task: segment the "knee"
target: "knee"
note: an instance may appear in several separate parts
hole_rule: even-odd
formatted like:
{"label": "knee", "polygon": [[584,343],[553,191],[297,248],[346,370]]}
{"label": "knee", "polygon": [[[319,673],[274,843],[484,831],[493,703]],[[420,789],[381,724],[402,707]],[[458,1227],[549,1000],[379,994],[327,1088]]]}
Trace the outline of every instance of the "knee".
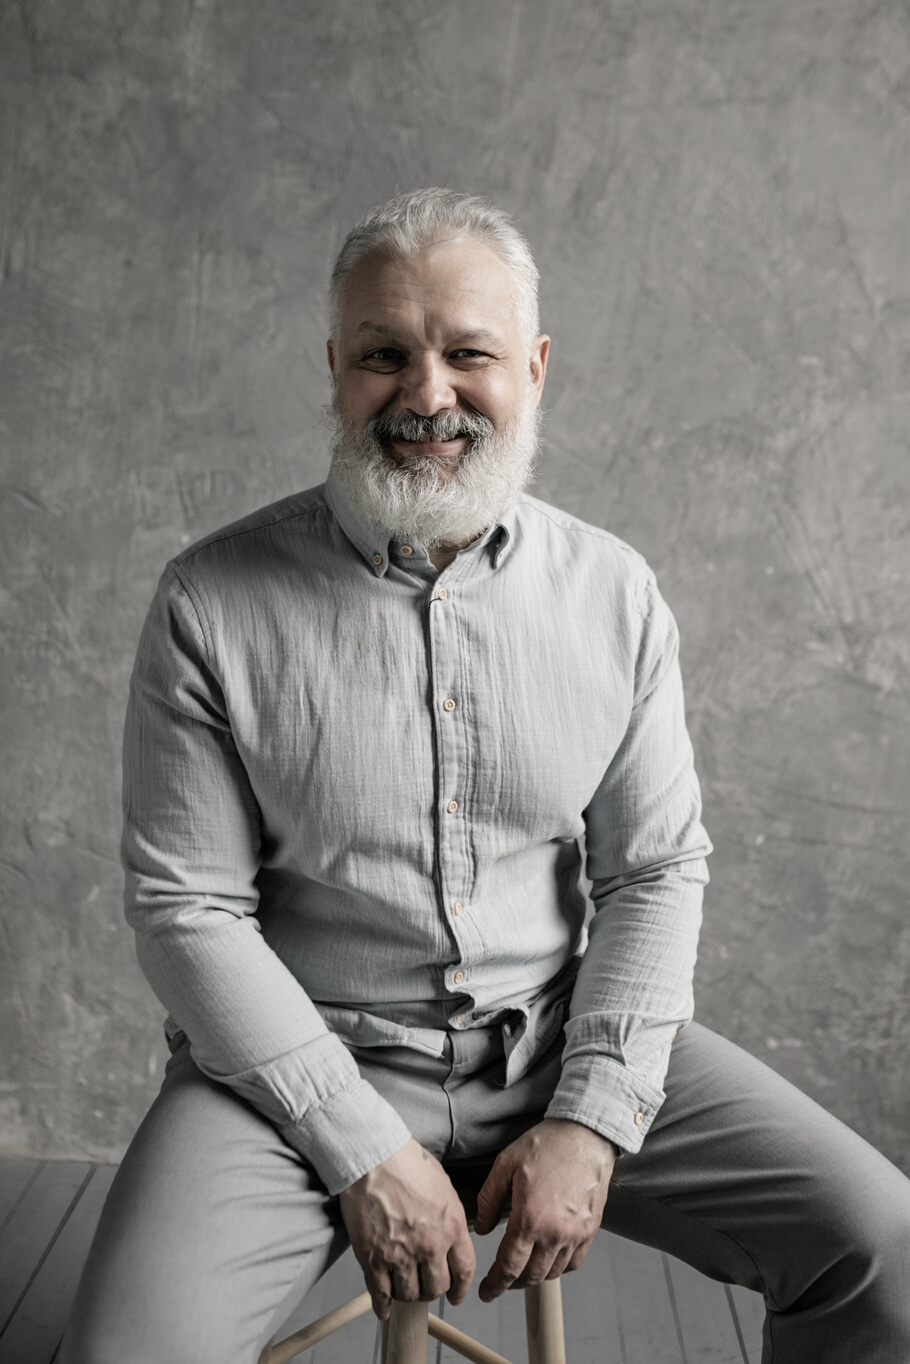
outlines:
{"label": "knee", "polygon": [[887,1196],[871,1202],[863,1219],[863,1235],[858,1245],[865,1279],[882,1313],[904,1332],[901,1338],[910,1346],[910,1295],[907,1290],[910,1279],[910,1182],[901,1176]]}
{"label": "knee", "polygon": [[883,1335],[906,1344],[910,1357],[910,1296],[906,1290],[910,1279],[910,1182],[890,1165],[884,1178],[880,1175],[865,1182],[860,1178],[833,1203],[828,1231],[826,1265],[808,1296],[836,1298],[853,1313],[876,1321]]}

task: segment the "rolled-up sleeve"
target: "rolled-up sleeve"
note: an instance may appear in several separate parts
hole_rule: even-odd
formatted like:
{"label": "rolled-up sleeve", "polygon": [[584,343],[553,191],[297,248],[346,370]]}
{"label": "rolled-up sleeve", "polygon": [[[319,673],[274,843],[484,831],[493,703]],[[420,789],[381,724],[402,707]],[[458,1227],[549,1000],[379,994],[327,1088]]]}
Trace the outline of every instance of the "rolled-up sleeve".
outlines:
{"label": "rolled-up sleeve", "polygon": [[263,939],[256,916],[262,835],[260,811],[234,740],[221,686],[212,665],[205,631],[189,586],[177,565],[167,567],[143,630],[131,684],[124,740],[124,827],[122,855],[126,877],[125,914],[136,935],[138,960],[155,993],[190,1040],[193,1059],[202,1072],[247,1099],[315,1169],[330,1193],[336,1193],[402,1148],[410,1134],[396,1111],[363,1079],[343,1042],[329,1031],[304,989]]}
{"label": "rolled-up sleeve", "polygon": [[704,886],[708,879],[705,859],[712,847],[700,822],[701,800],[685,723],[676,624],[648,571],[641,607],[641,633],[637,654],[634,701],[626,733],[585,814],[588,871],[595,911],[570,1005],[561,1077],[546,1116],[572,1119],[594,1129],[628,1153],[638,1151],[665,1097],[662,1086],[675,1033],[693,1016],[692,986]]}

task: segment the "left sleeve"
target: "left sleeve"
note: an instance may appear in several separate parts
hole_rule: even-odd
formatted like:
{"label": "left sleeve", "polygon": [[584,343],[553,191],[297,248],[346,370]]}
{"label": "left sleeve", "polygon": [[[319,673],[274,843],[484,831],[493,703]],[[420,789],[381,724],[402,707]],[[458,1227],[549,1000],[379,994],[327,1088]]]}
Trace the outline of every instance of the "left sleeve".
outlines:
{"label": "left sleeve", "polygon": [[636,664],[634,702],[627,731],[585,815],[588,869],[595,912],[570,1005],[561,1077],[545,1116],[571,1119],[594,1129],[625,1152],[637,1152],[665,1097],[662,1087],[676,1030],[693,1017],[692,983],[710,843],[700,822],[701,800],[685,723],[676,625],[649,571],[642,606],[642,625]]}

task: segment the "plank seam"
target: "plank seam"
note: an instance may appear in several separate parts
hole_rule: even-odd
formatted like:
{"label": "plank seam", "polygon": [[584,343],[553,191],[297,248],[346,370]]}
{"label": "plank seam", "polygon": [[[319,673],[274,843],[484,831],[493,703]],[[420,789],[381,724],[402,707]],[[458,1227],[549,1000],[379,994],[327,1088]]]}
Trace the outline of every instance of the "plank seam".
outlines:
{"label": "plank seam", "polygon": [[622,1317],[622,1307],[617,1277],[614,1271],[612,1248],[608,1242],[607,1249],[607,1262],[610,1268],[610,1273],[620,1350],[622,1364],[628,1364],[628,1360],[625,1342],[625,1335]]}
{"label": "plank seam", "polygon": [[0,1340],[9,1327],[72,1214],[95,1173],[96,1167],[92,1166],[86,1175],[63,1216],[54,1233],[2,1327],[0,1327]]}
{"label": "plank seam", "polygon": [[725,1284],[724,1287],[728,1304],[731,1314],[737,1339],[741,1352],[744,1364],[749,1364],[748,1355],[736,1308],[731,1289],[729,1284]]}
{"label": "plank seam", "polygon": [[683,1337],[677,1303],[668,1258],[665,1252],[661,1253],[670,1301],[682,1360],[682,1364],[688,1364],[688,1358]]}
{"label": "plank seam", "polygon": [[17,1211],[43,1169],[48,1162],[41,1160],[36,1166],[16,1200],[6,1216],[0,1224],[0,1235],[3,1232],[11,1219]]}

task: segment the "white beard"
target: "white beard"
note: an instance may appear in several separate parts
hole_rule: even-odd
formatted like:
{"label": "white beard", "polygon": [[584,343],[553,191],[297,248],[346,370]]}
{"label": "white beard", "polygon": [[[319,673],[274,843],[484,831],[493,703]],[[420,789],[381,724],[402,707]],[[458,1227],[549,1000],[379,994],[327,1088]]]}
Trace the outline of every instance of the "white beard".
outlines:
{"label": "white beard", "polygon": [[489,434],[476,434],[451,474],[451,460],[429,456],[413,456],[401,461],[386,453],[372,427],[384,419],[373,419],[364,429],[343,425],[335,401],[330,410],[337,423],[332,446],[332,470],[349,502],[361,518],[393,538],[406,542],[418,541],[431,550],[446,542],[467,541],[483,534],[530,483],[538,450],[540,417],[536,404],[530,396],[519,418],[496,432],[489,421],[471,414],[451,413],[428,421],[440,422],[444,431],[435,438],[443,439],[463,422]]}

